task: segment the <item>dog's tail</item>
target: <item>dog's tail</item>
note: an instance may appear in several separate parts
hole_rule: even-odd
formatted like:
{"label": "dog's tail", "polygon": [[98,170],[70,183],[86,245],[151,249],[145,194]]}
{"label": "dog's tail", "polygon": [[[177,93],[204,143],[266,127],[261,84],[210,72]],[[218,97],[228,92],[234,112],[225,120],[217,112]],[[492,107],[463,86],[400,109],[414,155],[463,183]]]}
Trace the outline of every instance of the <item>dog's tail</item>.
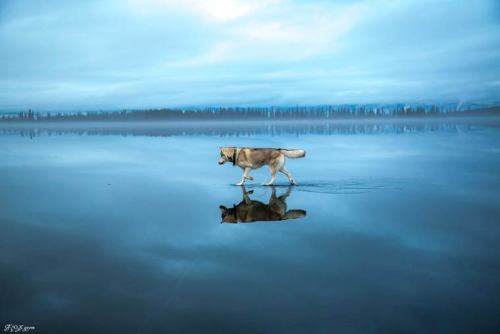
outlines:
{"label": "dog's tail", "polygon": [[288,150],[290,149],[280,149],[279,151],[287,157],[290,158],[300,158],[305,157],[306,152],[305,151],[305,150],[294,149]]}
{"label": "dog's tail", "polygon": [[284,218],[287,219],[294,219],[301,218],[306,216],[306,212],[307,211],[298,209],[296,210],[289,210],[285,213]]}

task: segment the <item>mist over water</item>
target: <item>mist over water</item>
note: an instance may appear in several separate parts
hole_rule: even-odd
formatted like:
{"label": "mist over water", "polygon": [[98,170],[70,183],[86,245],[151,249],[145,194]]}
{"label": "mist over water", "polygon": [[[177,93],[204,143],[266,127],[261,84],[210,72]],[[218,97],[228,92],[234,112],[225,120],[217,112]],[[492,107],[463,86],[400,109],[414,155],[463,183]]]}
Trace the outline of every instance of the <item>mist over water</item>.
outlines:
{"label": "mist over water", "polygon": [[[427,122],[268,124],[145,125],[141,126],[96,124],[89,126],[2,127],[0,131],[0,324],[17,323],[36,326],[38,333],[118,332],[123,333],[276,332],[281,333],[386,332],[493,333],[500,329],[500,254],[497,247],[500,241],[500,129],[496,120]],[[276,188],[259,185],[270,177],[266,167],[250,173],[256,179],[243,188],[233,185],[242,177],[239,168],[217,165],[219,146],[241,146],[299,148],[308,151],[305,159],[288,159],[286,164],[299,185],[289,188],[285,176],[279,176]],[[231,209],[245,201],[245,192],[258,206],[259,221],[222,224],[221,206]]]}

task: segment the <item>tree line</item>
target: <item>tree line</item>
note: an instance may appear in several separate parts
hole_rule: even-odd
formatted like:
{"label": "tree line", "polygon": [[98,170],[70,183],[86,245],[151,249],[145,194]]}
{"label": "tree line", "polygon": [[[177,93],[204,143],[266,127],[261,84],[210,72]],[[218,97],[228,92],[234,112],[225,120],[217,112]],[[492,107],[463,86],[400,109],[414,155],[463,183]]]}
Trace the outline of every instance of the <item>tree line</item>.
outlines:
{"label": "tree line", "polygon": [[190,120],[199,121],[238,120],[290,120],[313,119],[362,118],[407,117],[442,116],[457,116],[472,115],[476,116],[493,115],[500,115],[500,107],[477,109],[458,110],[454,108],[431,105],[410,106],[406,105],[392,105],[387,107],[359,105],[326,105],[322,106],[267,107],[210,107],[199,109],[172,109],[168,108],[137,110],[124,110],[115,112],[101,111],[66,113],[59,112],[55,113],[49,112],[41,113],[30,110],[13,114],[5,114],[0,117],[0,121],[9,122],[46,122],[69,121],[162,121],[186,121]]}

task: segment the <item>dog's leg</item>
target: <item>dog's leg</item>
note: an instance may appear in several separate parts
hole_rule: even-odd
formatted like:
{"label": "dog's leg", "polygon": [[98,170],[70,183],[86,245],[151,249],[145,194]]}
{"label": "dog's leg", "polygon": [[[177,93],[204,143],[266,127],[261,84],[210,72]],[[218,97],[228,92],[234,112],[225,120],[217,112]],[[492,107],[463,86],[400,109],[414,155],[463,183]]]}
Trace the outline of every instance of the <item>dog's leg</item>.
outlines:
{"label": "dog's leg", "polygon": [[239,183],[235,184],[237,185],[241,185],[240,186],[244,184],[246,179],[254,179],[248,176],[249,171],[250,173],[250,168],[246,167],[248,168],[245,168],[243,173],[242,178]]}
{"label": "dog's leg", "polygon": [[244,175],[241,180],[239,181],[241,182],[236,183],[236,185],[241,186],[245,183],[245,180]]}
{"label": "dog's leg", "polygon": [[292,175],[283,165],[279,171],[285,175],[287,176],[288,180],[290,185],[295,185],[296,183],[292,176]]}
{"label": "dog's leg", "polygon": [[272,203],[276,198],[276,187],[274,186],[270,187],[272,188],[272,191],[271,196],[269,200],[269,203]]}
{"label": "dog's leg", "polygon": [[286,201],[282,197],[284,196],[277,197],[276,193],[276,189],[275,186],[271,186],[272,188],[272,192],[271,196],[269,200],[269,207],[273,212],[277,213],[280,217],[284,217],[285,214],[287,210]]}
{"label": "dog's leg", "polygon": [[275,167],[271,166],[270,168],[271,176],[271,180],[269,182],[262,184],[265,185],[273,185],[275,181],[276,177],[276,173],[277,171]]}
{"label": "dog's leg", "polygon": [[251,171],[251,168],[247,168],[249,167],[245,168],[244,175],[245,179],[249,180],[253,180],[254,178],[251,176],[249,176],[249,172]]}
{"label": "dog's leg", "polygon": [[286,192],[279,196],[279,199],[283,201],[284,202],[285,202],[287,198],[291,193],[292,189],[291,185],[289,185],[286,191]]}
{"label": "dog's leg", "polygon": [[245,178],[244,173],[240,181],[241,182],[236,183],[236,185],[240,186],[244,185],[245,181]]}
{"label": "dog's leg", "polygon": [[252,200],[250,199],[249,195],[253,193],[253,190],[251,190],[247,192],[244,185],[243,187],[242,185],[243,196],[243,200],[247,205],[252,204]]}

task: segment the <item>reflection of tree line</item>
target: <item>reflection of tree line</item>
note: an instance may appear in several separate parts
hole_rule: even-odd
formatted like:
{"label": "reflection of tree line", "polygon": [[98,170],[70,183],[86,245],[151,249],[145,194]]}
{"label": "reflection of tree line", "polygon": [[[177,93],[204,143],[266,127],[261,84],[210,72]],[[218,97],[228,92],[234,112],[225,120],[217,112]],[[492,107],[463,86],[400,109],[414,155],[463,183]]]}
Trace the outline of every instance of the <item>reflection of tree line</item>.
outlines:
{"label": "reflection of tree line", "polygon": [[[331,122],[315,123],[299,123],[295,124],[275,122],[271,123],[264,123],[238,124],[202,124],[198,126],[180,124],[159,126],[155,125],[118,125],[106,126],[106,124],[95,125],[89,124],[85,125],[57,124],[59,125],[39,124],[32,126],[24,126],[0,127],[0,134],[14,134],[29,137],[34,137],[42,135],[64,135],[68,134],[85,135],[162,136],[184,136],[197,135],[220,136],[238,136],[265,135],[269,136],[286,134],[293,135],[337,135],[378,134],[383,133],[392,134],[422,132],[443,131],[447,132],[468,131],[478,127],[474,122],[420,122],[398,123],[391,122],[379,123],[344,123],[340,124]],[[489,126],[500,126],[490,123],[477,123]]]}
{"label": "reflection of tree line", "polygon": [[420,105],[414,106],[401,104],[379,105],[354,105],[347,105],[295,106],[291,107],[249,107],[207,108],[194,110],[174,109],[154,109],[114,112],[41,113],[35,112],[30,109],[26,112],[20,112],[16,114],[8,114],[0,116],[0,122],[56,122],[83,121],[96,122],[119,121],[185,121],[189,120],[204,121],[239,120],[294,120],[315,119],[320,120],[346,118],[374,118],[448,116],[481,115],[500,115],[500,107],[477,109],[457,110],[458,106],[453,104],[444,106],[432,105]]}

